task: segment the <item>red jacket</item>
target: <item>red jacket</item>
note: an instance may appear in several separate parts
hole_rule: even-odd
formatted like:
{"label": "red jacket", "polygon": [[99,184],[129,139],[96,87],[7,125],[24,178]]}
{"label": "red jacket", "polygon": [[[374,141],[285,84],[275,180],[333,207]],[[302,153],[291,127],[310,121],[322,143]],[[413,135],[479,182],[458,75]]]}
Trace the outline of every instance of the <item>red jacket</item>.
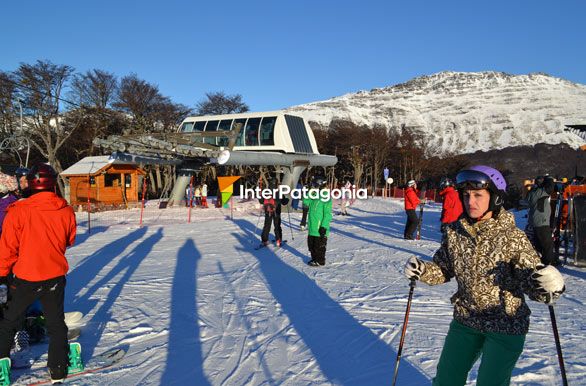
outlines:
{"label": "red jacket", "polygon": [[463,207],[459,197],[458,193],[452,186],[448,186],[439,193],[443,200],[441,219],[441,222],[446,224],[451,223],[455,221],[459,218],[463,211]]}
{"label": "red jacket", "polygon": [[68,271],[69,266],[65,256],[66,247],[73,245],[76,233],[76,223],[74,211],[65,200],[51,192],[41,192],[33,195],[29,198],[16,202],[9,207],[3,226],[3,230],[0,240],[0,276],[6,276],[12,271],[18,278],[30,281],[42,281],[65,275]]}
{"label": "red jacket", "polygon": [[406,189],[405,194],[405,210],[415,210],[419,204],[420,200],[418,196],[418,191],[411,187],[410,187]]}

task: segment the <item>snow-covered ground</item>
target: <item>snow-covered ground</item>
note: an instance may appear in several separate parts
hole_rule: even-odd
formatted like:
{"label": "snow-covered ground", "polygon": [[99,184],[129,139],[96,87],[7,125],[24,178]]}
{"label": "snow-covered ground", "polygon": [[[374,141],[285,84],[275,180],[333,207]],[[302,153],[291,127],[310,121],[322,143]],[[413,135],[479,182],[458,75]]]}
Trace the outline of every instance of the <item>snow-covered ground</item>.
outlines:
{"label": "snow-covered ground", "polygon": [[[391,385],[409,287],[400,270],[409,255],[430,259],[439,242],[439,205],[427,207],[421,241],[402,240],[405,217],[401,200],[371,199],[353,204],[348,217],[334,216],[327,254],[327,266],[319,268],[309,267],[305,233],[299,230],[300,213],[292,213],[293,237],[284,212],[283,234],[289,243],[276,252],[269,248],[254,250],[259,240],[256,215],[239,210],[231,221],[225,209],[194,210],[189,225],[186,219],[167,221],[146,221],[144,226],[115,224],[114,215],[95,221],[90,234],[82,213],[79,219],[77,244],[67,252],[71,267],[67,286],[66,309],[84,311],[87,323],[80,338],[85,357],[119,345],[128,345],[130,351],[121,363],[107,371],[80,379],[80,385]],[[455,283],[432,287],[420,284],[415,289],[398,381],[398,385],[428,385],[433,375],[452,313],[449,299],[455,289]],[[585,271],[569,266],[562,269],[567,281],[567,292],[555,307],[570,385],[586,384],[586,362],[582,345],[586,328]],[[514,371],[512,383],[516,385],[560,385],[561,381],[551,324],[547,306],[529,301],[533,314],[525,349]],[[518,213],[519,224],[524,227],[523,213]],[[475,379],[476,367],[470,375]]]}

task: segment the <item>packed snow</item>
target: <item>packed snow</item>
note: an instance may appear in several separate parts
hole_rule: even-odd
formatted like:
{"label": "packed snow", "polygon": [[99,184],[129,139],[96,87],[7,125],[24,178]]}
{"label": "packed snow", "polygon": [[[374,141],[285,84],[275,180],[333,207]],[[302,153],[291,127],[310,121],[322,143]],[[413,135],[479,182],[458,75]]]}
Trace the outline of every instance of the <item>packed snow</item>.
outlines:
{"label": "packed snow", "polygon": [[[279,251],[272,248],[254,249],[258,243],[262,222],[253,203],[236,203],[232,217],[229,209],[193,209],[189,224],[186,208],[150,209],[139,227],[139,210],[100,213],[92,218],[90,233],[86,213],[78,213],[78,235],[76,245],[67,251],[70,264],[65,309],[85,312],[83,332],[79,338],[85,358],[119,345],[130,349],[123,361],[107,370],[80,378],[76,384],[95,385],[391,385],[409,288],[401,268],[411,254],[429,260],[440,242],[438,203],[426,206],[421,241],[402,240],[405,216],[401,199],[370,199],[353,203],[348,216],[334,216],[325,267],[308,267],[307,234],[299,230],[300,212],[291,212],[291,229],[287,211],[283,212],[283,235],[288,241]],[[455,290],[454,282],[435,287],[419,284],[415,289],[397,385],[430,385],[453,311],[449,299]],[[586,363],[582,346],[586,324],[585,271],[568,264],[562,270],[567,281],[567,291],[555,308],[570,385],[586,384]],[[513,373],[513,385],[560,385],[561,379],[552,328],[547,306],[529,301],[533,313],[524,351]],[[525,225],[524,211],[516,214],[520,227]],[[471,371],[469,385],[474,385],[477,366]]]}

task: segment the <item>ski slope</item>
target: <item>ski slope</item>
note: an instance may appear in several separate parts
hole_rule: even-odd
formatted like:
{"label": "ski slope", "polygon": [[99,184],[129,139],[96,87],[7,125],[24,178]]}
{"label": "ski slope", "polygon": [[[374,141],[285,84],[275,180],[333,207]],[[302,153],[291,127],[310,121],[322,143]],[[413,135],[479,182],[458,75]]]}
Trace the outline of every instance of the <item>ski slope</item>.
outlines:
{"label": "ski slope", "polygon": [[[306,233],[299,231],[300,213],[292,213],[294,240],[288,227],[287,212],[283,214],[283,235],[289,242],[277,252],[267,248],[256,251],[260,230],[255,228],[257,215],[240,211],[232,221],[219,209],[194,210],[190,225],[185,221],[170,221],[161,226],[108,225],[102,220],[88,235],[85,221],[80,217],[77,244],[67,252],[71,266],[67,285],[66,310],[84,311],[86,324],[80,338],[84,355],[98,354],[117,345],[129,345],[129,353],[120,364],[106,371],[83,378],[78,384],[96,385],[390,385],[408,293],[408,283],[400,271],[410,254],[429,260],[439,243],[439,206],[426,207],[421,241],[402,240],[405,217],[401,200],[370,199],[353,204],[348,217],[334,216],[327,254],[327,266],[320,268],[307,267]],[[455,290],[455,282],[433,287],[422,284],[416,286],[398,380],[399,385],[428,385],[433,375],[452,313],[449,299]],[[567,281],[567,291],[556,307],[558,322],[570,385],[586,384],[586,362],[582,345],[585,331],[585,271],[570,266],[562,269]],[[547,306],[529,301],[533,314],[525,349],[513,373],[512,385],[561,385],[554,340]],[[476,366],[471,373],[470,385],[475,385]],[[516,215],[522,227],[525,221],[522,211]]]}

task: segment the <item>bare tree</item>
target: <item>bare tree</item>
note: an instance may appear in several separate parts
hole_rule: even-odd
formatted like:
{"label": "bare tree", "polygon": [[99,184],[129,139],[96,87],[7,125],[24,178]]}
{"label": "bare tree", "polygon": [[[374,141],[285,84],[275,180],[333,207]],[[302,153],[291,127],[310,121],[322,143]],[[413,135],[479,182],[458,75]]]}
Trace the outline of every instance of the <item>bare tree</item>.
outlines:
{"label": "bare tree", "polygon": [[[31,143],[48,162],[59,172],[63,171],[58,156],[59,150],[76,129],[78,125],[63,125],[61,117],[61,95],[75,69],[67,65],[57,65],[45,60],[39,61],[32,65],[21,63],[18,69],[14,73],[15,79],[19,86],[19,94],[23,98],[27,116],[27,124],[25,128]],[[64,187],[62,179],[59,179],[59,186],[62,192]]]}
{"label": "bare tree", "polygon": [[97,69],[87,71],[85,74],[76,74],[71,84],[73,99],[79,100],[81,104],[100,109],[105,109],[110,107],[118,90],[118,81],[114,74]]}
{"label": "bare tree", "polygon": [[132,126],[135,131],[142,132],[155,131],[155,127],[157,122],[156,115],[158,107],[163,103],[169,103],[168,99],[160,94],[158,87],[138,78],[135,73],[122,78],[114,106],[122,111],[132,115]]}
{"label": "bare tree", "polygon": [[249,107],[244,103],[240,94],[231,95],[227,95],[223,92],[214,92],[206,93],[206,99],[203,100],[197,103],[196,108],[196,115],[216,115],[236,113],[241,113],[249,111]]}
{"label": "bare tree", "polygon": [[[15,93],[15,85],[13,77],[10,73],[0,71],[0,135],[4,135],[8,133],[15,122],[15,114],[13,104],[13,100]],[[3,139],[0,136],[0,141]]]}

